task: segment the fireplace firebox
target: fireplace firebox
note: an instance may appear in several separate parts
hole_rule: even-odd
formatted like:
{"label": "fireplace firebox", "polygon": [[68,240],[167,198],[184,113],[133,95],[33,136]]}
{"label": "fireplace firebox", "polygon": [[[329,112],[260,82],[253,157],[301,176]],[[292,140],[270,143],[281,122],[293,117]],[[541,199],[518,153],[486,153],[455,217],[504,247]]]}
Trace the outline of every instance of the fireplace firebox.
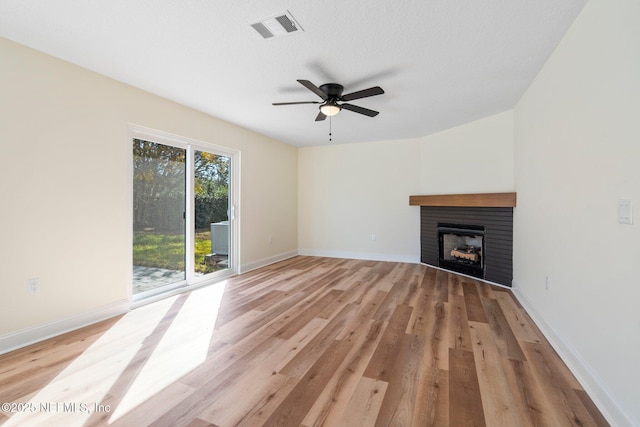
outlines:
{"label": "fireplace firebox", "polygon": [[483,279],[485,278],[484,268],[485,230],[485,226],[444,223],[438,223],[439,259],[439,266],[443,268]]}

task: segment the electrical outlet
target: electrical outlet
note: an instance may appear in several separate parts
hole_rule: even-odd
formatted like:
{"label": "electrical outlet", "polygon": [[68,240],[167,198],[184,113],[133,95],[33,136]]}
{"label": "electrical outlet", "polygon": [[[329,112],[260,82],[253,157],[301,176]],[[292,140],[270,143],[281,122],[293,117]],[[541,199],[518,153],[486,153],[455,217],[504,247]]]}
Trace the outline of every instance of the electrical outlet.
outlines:
{"label": "electrical outlet", "polygon": [[620,199],[618,202],[618,222],[622,224],[633,224],[633,203],[631,199]]}
{"label": "electrical outlet", "polygon": [[38,278],[31,278],[27,280],[27,289],[29,293],[34,294],[39,293],[40,291],[40,279]]}
{"label": "electrical outlet", "polygon": [[371,234],[371,241],[376,241],[377,237],[376,234]]}
{"label": "electrical outlet", "polygon": [[546,290],[549,290],[551,285],[551,281],[549,276],[546,276],[545,279],[545,284]]}

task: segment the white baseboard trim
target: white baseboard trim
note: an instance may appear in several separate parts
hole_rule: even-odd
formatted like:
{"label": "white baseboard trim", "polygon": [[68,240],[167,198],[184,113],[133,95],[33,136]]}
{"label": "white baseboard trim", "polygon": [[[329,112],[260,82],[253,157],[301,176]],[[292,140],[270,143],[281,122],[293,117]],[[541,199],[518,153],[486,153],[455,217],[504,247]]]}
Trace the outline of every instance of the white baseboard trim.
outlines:
{"label": "white baseboard trim", "polygon": [[2,335],[0,335],[0,355],[68,332],[69,332],[127,312],[129,312],[130,302],[125,299],[82,313],[58,320],[50,322],[33,327]]}
{"label": "white baseboard trim", "polygon": [[301,249],[297,251],[299,255],[335,258],[352,259],[389,262],[401,262],[417,264],[421,262],[418,255],[389,254],[373,253],[350,252],[336,251],[330,251],[307,249]]}
{"label": "white baseboard trim", "polygon": [[291,251],[279,254],[253,262],[241,265],[238,273],[241,274],[263,267],[297,256],[299,254],[297,250],[293,250],[295,251]]}
{"label": "white baseboard trim", "polygon": [[513,293],[558,354],[574,375],[606,419],[612,426],[627,427],[632,427],[636,425],[624,412],[618,405],[593,369],[576,350],[540,315],[526,294],[520,288],[513,288]]}

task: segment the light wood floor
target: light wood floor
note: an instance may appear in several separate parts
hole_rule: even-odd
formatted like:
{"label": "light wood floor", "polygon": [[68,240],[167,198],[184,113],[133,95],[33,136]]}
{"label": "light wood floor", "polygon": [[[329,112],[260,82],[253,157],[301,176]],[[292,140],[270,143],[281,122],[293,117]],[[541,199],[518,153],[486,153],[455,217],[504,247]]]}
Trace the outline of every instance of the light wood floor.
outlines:
{"label": "light wood floor", "polygon": [[422,265],[308,257],[297,257],[209,287],[142,307],[122,316],[5,355],[0,357],[0,401],[13,403],[0,412],[0,423],[7,426],[54,425],[191,426],[490,426],[608,426],[596,407],[508,290]]}

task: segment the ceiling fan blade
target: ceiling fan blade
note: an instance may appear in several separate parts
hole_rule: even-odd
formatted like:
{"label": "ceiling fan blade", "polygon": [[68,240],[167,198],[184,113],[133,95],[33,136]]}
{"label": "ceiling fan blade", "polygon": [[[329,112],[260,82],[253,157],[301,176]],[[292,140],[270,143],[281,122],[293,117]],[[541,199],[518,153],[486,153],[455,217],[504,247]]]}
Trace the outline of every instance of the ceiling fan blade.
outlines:
{"label": "ceiling fan blade", "polygon": [[379,113],[380,112],[357,106],[350,104],[344,103],[340,105],[344,109],[352,111],[361,114],[371,117],[376,117]]}
{"label": "ceiling fan blade", "polygon": [[287,105],[306,104],[319,104],[322,102],[316,101],[306,101],[304,102],[288,102],[272,103],[272,105],[276,106],[283,105]]}
{"label": "ceiling fan blade", "polygon": [[316,115],[315,121],[321,121],[325,120],[327,116],[323,113],[320,111],[317,116]]}
{"label": "ceiling fan blade", "polygon": [[377,95],[384,94],[384,90],[378,86],[377,86],[359,91],[353,92],[342,96],[341,99],[345,101],[349,101]]}
{"label": "ceiling fan blade", "polygon": [[327,98],[327,94],[308,80],[304,80],[298,79],[297,81],[308,89],[313,92],[324,100],[328,99]]}

